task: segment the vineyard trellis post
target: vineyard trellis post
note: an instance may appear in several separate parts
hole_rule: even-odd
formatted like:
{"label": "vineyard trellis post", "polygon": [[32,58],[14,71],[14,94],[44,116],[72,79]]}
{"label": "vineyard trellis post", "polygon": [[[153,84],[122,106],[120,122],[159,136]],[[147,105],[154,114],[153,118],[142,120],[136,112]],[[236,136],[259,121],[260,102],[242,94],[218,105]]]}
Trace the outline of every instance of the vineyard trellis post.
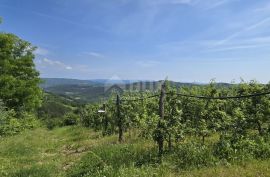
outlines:
{"label": "vineyard trellis post", "polygon": [[117,110],[117,114],[118,126],[118,130],[119,134],[118,141],[121,142],[123,141],[123,122],[120,112],[120,97],[118,93],[117,95],[116,104]]}
{"label": "vineyard trellis post", "polygon": [[158,147],[158,153],[160,160],[161,163],[162,161],[162,157],[164,149],[164,137],[163,132],[164,124],[163,126],[164,116],[164,104],[166,93],[166,82],[164,82],[161,86],[161,92],[159,102],[159,114],[160,118],[158,124],[158,135],[157,139]]}
{"label": "vineyard trellis post", "polygon": [[106,135],[108,132],[108,123],[109,125],[108,117],[106,113],[106,105],[104,102],[103,107],[104,115],[103,113],[104,126],[104,130],[103,135]]}

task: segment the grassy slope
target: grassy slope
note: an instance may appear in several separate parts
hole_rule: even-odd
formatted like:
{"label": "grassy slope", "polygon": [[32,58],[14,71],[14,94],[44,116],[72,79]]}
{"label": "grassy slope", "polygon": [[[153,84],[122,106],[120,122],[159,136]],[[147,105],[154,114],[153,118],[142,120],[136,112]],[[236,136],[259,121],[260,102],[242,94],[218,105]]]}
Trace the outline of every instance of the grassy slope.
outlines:
{"label": "grassy slope", "polygon": [[156,166],[154,161],[155,155],[154,145],[148,141],[143,141],[135,139],[131,139],[124,144],[117,144],[117,136],[104,137],[88,129],[80,127],[65,127],[55,129],[51,131],[42,128],[31,131],[27,131],[20,135],[0,139],[0,176],[35,176],[39,177],[46,176],[78,176],[83,174],[86,176],[165,176],[205,176],[209,177],[214,176],[270,176],[270,161],[252,161],[242,165],[225,167],[223,166],[201,169],[196,169],[188,171],[176,172],[169,164],[169,156],[165,158],[163,166]]}

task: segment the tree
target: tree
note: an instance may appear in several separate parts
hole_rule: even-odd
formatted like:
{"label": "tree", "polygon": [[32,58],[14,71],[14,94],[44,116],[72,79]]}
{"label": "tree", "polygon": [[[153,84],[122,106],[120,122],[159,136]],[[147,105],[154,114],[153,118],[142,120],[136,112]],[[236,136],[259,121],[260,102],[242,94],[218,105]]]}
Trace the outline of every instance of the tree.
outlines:
{"label": "tree", "polygon": [[41,80],[40,80],[38,71],[35,69],[35,65],[33,61],[35,56],[34,57],[33,51],[36,49],[30,43],[21,39],[13,34],[4,33],[0,33],[0,97],[3,101],[6,106],[10,109],[14,109],[17,113],[21,113],[24,111],[32,111],[39,106],[41,102],[42,92],[39,86]]}

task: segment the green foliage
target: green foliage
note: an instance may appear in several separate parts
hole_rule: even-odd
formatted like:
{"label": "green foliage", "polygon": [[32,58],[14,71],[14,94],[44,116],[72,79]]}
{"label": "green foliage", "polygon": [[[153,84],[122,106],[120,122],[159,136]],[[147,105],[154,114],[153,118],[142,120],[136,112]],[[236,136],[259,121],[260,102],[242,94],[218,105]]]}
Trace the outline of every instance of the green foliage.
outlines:
{"label": "green foliage", "polygon": [[117,120],[115,104],[115,103],[112,97],[108,101],[108,105],[107,103],[105,107],[106,111],[105,113],[99,113],[98,111],[105,108],[102,106],[98,104],[89,104],[87,105],[81,110],[80,115],[81,113],[82,124],[87,127],[90,127],[97,131],[100,130],[102,131],[104,135],[109,135],[114,133],[118,130],[116,130],[117,126]]}
{"label": "green foliage", "polygon": [[180,144],[177,148],[175,152],[175,158],[178,168],[182,169],[199,168],[211,166],[215,165],[217,162],[217,160],[212,151],[212,147],[208,145],[204,145],[200,143],[192,142],[188,143]]}
{"label": "green foliage", "polygon": [[265,138],[259,137],[258,136],[255,140],[256,147],[253,153],[254,157],[257,159],[269,159],[270,157],[270,146],[269,139],[270,141],[269,137],[263,137]]}
{"label": "green foliage", "polygon": [[33,115],[28,113],[24,112],[20,115],[23,117],[19,118],[21,119],[15,118],[15,112],[12,110],[8,110],[3,104],[0,99],[0,136],[14,135],[15,134],[19,133],[24,130],[28,129],[32,129],[38,127],[39,125],[39,123]]}
{"label": "green foliage", "polygon": [[35,65],[33,61],[34,57],[33,51],[36,49],[28,42],[23,40],[16,36],[12,34],[0,33],[0,90],[0,97],[9,109],[15,109],[16,113],[20,113],[26,111],[31,111],[35,110],[39,106],[41,102],[42,92],[39,86],[40,81],[39,74],[35,68]]}
{"label": "green foliage", "polygon": [[100,108],[98,104],[93,104],[89,105],[86,105],[82,111],[82,124],[87,127],[90,127],[96,130],[101,130],[102,128],[102,119],[100,114],[98,114],[98,112],[99,108]]}
{"label": "green foliage", "polygon": [[67,113],[72,111],[73,107],[72,103],[69,102],[63,99],[62,97],[47,93],[45,93],[44,96],[43,101],[41,106],[38,110],[38,117],[42,119],[43,118],[58,118],[62,117]]}
{"label": "green foliage", "polygon": [[[39,126],[39,122],[35,118],[34,113],[35,115],[36,109],[40,106],[42,95],[42,91],[39,86],[40,82],[39,75],[38,71],[35,69],[34,58],[35,57],[33,53],[35,49],[30,43],[21,39],[13,34],[6,33],[0,32],[0,97],[2,101],[0,103],[0,136],[13,135],[18,133],[26,129],[32,129]],[[1,18],[0,21],[1,24]]]}
{"label": "green foliage", "polygon": [[75,164],[68,173],[70,177],[81,176],[120,176],[120,173],[124,173],[119,169],[124,168],[135,167],[139,168],[145,166],[157,163],[152,159],[156,159],[156,155],[151,148],[147,152],[138,145],[140,144],[134,145],[124,145],[118,144],[120,145],[112,145],[101,147],[94,149],[84,156],[78,164]]}
{"label": "green foliage", "polygon": [[65,126],[76,125],[78,124],[80,118],[77,114],[71,113],[69,113],[65,115],[64,118],[63,123]]}
{"label": "green foliage", "polygon": [[21,169],[9,175],[11,177],[19,177],[17,176],[24,177],[30,177],[28,176],[35,177],[47,177],[52,175],[50,175],[51,173],[50,171],[51,169],[47,167],[37,166],[39,165],[35,165],[30,168],[25,169]]}
{"label": "green foliage", "polygon": [[[269,157],[269,145],[267,144],[270,131],[270,98],[268,95],[249,98],[224,100],[212,99],[199,99],[191,97],[181,97],[177,95],[178,92],[188,95],[202,95],[210,97],[221,97],[243,95],[247,95],[269,91],[270,86],[260,84],[254,81],[247,83],[243,82],[239,84],[228,87],[220,87],[213,81],[208,85],[189,87],[184,87],[179,89],[173,88],[167,85],[166,89],[165,112],[164,120],[160,120],[158,113],[158,97],[149,99],[134,101],[123,101],[120,105],[120,116],[123,120],[124,132],[131,132],[135,129],[142,137],[147,139],[152,138],[156,141],[162,136],[165,141],[165,148],[176,155],[179,168],[198,167],[210,166],[219,163],[237,163],[252,159],[265,159]],[[84,124],[95,129],[104,131],[105,121],[107,126],[111,128],[110,134],[118,132],[117,128],[118,124],[116,113],[116,108],[114,95],[106,105],[107,109],[105,114],[101,114],[97,113],[101,106],[97,104],[89,104],[83,110],[85,115],[83,120]],[[137,98],[146,97],[154,93],[148,92],[124,92],[121,96],[122,100],[130,100]],[[208,143],[213,136],[218,136],[216,142]],[[184,143],[188,138],[194,139],[195,143]]]}
{"label": "green foliage", "polygon": [[43,101],[41,106],[38,110],[38,116],[47,127],[49,129],[54,129],[52,128],[68,125],[73,125],[78,124],[80,118],[77,111],[79,109],[75,106],[81,106],[77,104],[77,103],[60,96],[54,95],[49,93],[45,93]]}
{"label": "green foliage", "polygon": [[[152,138],[153,134],[156,134],[155,130],[157,125],[159,121],[158,111],[157,107],[154,106],[159,103],[157,98],[152,98],[154,99],[132,102],[134,101],[125,102],[122,104],[120,104],[121,108],[120,112],[124,123],[124,127],[125,131],[130,131],[128,130],[136,129],[139,131],[139,135],[142,137],[147,138],[147,139]],[[146,97],[151,95],[152,93],[150,92],[146,92],[143,94],[139,92],[127,92],[122,95],[123,100],[127,99],[128,100],[136,98]]]}
{"label": "green foliage", "polygon": [[[170,176],[203,176],[207,177],[222,176],[255,176],[259,174],[266,177],[269,173],[269,136],[263,138],[256,136],[251,136],[248,140],[244,140],[235,147],[242,148],[248,147],[248,151],[236,152],[231,155],[235,161],[225,159],[216,153],[216,148],[219,141],[211,136],[211,141],[206,141],[204,145],[198,140],[194,140],[194,137],[188,137],[185,141],[175,145],[174,151],[164,153],[163,164],[157,164],[157,150],[153,141],[149,140],[145,140],[139,137],[128,139],[126,143],[118,144],[116,135],[102,137],[100,132],[95,132],[91,129],[78,126],[66,127],[56,128],[50,131],[44,128],[40,128],[30,131],[26,131],[21,134],[14,136],[1,138],[0,149],[0,155],[1,159],[0,164],[0,176],[61,176],[66,176],[127,177],[138,176],[142,177],[155,176],[165,177]],[[250,160],[247,158],[241,162],[241,156],[248,157],[250,152],[254,158],[259,160]],[[228,138],[229,147],[235,151]]]}
{"label": "green foliage", "polygon": [[270,151],[269,140],[266,139],[262,137],[256,136],[255,137],[243,138],[239,139],[239,136],[237,139],[234,137],[231,138],[227,137],[223,137],[220,141],[215,144],[214,148],[215,156],[217,156],[220,160],[232,163],[237,163],[246,161],[252,159],[265,159],[270,158]]}
{"label": "green foliage", "polygon": [[106,165],[99,156],[92,152],[91,152],[84,156],[78,164],[76,164],[72,170],[73,171],[70,171],[68,176],[72,177],[83,176],[97,175],[98,173],[102,172],[106,169]]}
{"label": "green foliage", "polygon": [[59,118],[45,118],[43,121],[43,122],[49,130],[51,130],[55,128],[56,127],[61,127],[63,125],[63,121],[62,119],[58,117]]}

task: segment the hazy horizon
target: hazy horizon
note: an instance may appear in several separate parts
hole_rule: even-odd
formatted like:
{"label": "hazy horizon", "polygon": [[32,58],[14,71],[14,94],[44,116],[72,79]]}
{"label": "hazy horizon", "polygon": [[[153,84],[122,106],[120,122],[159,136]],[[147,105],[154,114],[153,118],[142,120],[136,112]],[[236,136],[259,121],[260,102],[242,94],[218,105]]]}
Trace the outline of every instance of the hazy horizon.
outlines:
{"label": "hazy horizon", "polygon": [[[172,80],[168,78],[158,80],[144,79],[130,79],[112,78],[102,78],[86,79],[74,78],[56,77],[40,77],[43,79],[65,79],[70,80],[68,79],[75,80],[86,81],[103,80],[108,81],[110,80],[115,81],[119,80],[120,82],[123,81],[140,82],[153,82],[164,81],[165,79],[169,81],[181,83],[201,84],[207,84],[211,82],[213,80],[217,83],[221,83],[236,84],[241,83],[241,81],[247,82],[254,81],[252,80],[242,80],[241,78],[238,80],[233,80],[229,82],[227,82],[219,81],[213,78],[208,81],[204,82],[190,81],[184,81]],[[259,82],[263,84],[267,84],[270,82]]]}

